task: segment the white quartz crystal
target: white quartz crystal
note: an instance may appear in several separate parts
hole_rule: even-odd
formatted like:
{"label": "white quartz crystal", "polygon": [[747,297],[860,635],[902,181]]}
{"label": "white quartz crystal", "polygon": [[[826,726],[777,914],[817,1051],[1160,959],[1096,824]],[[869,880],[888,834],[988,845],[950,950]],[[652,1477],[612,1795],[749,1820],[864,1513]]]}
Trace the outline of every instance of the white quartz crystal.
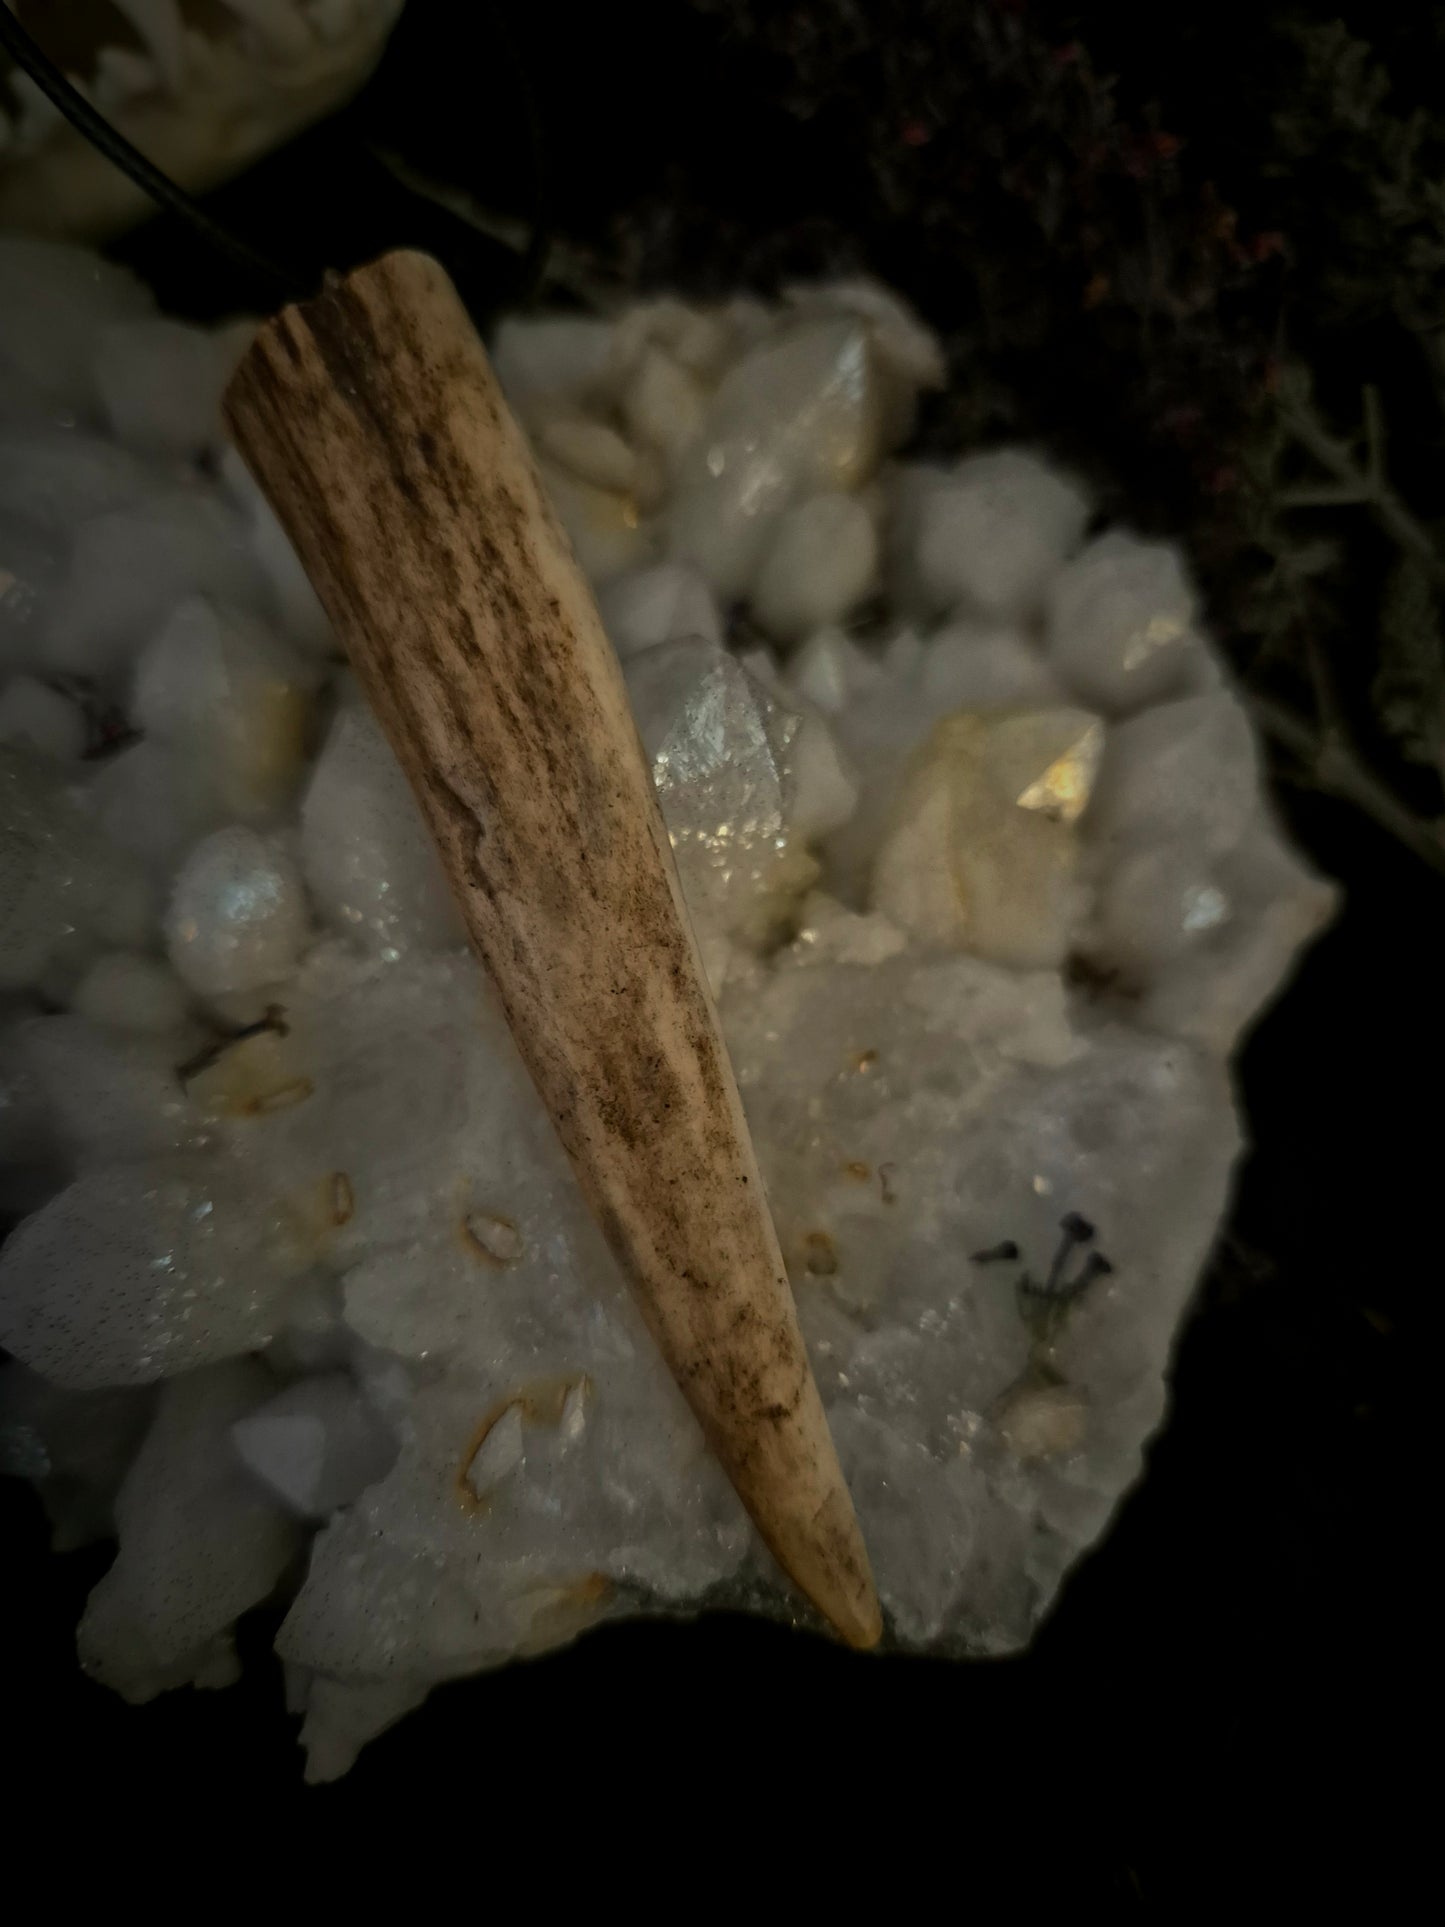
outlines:
{"label": "white quartz crystal", "polygon": [[885,403],[869,329],[862,323],[841,317],[795,325],[746,354],[723,378],[713,398],[703,430],[681,468],[669,520],[669,552],[697,564],[721,596],[734,596],[749,589],[783,512],[804,491],[854,488],[869,479],[884,449]]}
{"label": "white quartz crystal", "polygon": [[[628,685],[644,748],[652,761],[655,785],[695,925],[703,938],[716,934],[764,942],[773,928],[787,922],[791,902],[812,884],[818,870],[807,843],[848,815],[852,792],[840,772],[808,763],[809,785],[800,785],[797,754],[801,717],[783,708],[728,650],[695,639],[660,645],[628,659]],[[826,738],[826,723],[816,716],[811,723],[818,738]],[[799,802],[812,809],[813,821],[800,817]]]}
{"label": "white quartz crystal", "polygon": [[[463,935],[415,795],[344,667],[316,596],[240,459],[212,447],[216,386],[237,341],[156,320],[136,283],[74,251],[0,241],[0,875],[0,1202],[22,1217],[0,1254],[0,1466],[37,1482],[62,1546],[117,1532],[120,1549],[79,1630],[85,1667],[129,1698],[234,1678],[237,1615],[280,1596],[287,1693],[316,1780],[334,1776],[442,1681],[563,1643],[611,1615],[722,1604],[797,1613],[642,1323]],[[925,466],[892,458],[944,363],[929,330],[885,289],[847,282],[706,309],[663,298],[614,314],[507,321],[494,355],[615,643],[756,1145],[812,1361],[872,1557],[892,1643],[954,1654],[1016,1651],[1135,1478],[1164,1408],[1171,1345],[1225,1208],[1239,1135],[1226,1060],[1333,901],[1286,846],[1264,800],[1253,730],[1206,638],[1181,553],[1117,530],[1084,542],[1086,498],[1037,452],[1001,448]]]}

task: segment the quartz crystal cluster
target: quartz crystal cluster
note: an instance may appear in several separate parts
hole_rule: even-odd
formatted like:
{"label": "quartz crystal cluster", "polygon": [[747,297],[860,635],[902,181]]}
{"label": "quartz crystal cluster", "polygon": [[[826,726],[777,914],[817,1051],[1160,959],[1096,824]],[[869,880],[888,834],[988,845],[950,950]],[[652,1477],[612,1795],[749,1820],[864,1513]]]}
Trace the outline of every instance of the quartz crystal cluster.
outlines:
{"label": "quartz crystal cluster", "polygon": [[[361,1746],[445,1680],[552,1646],[613,1615],[731,1603],[792,1617],[789,1596],[650,1343],[470,954],[411,795],[276,524],[220,435],[217,397],[241,336],[166,321],[126,275],[58,245],[5,241],[0,252],[0,1140],[11,1233],[0,1255],[1,1433],[7,1469],[36,1481],[62,1548],[114,1533],[120,1546],[78,1629],[81,1664],[129,1698],[232,1678],[237,1616],[280,1597],[279,1651],[315,1778],[343,1773]],[[814,1365],[871,1553],[893,1643],[963,1654],[1018,1648],[1131,1482],[1164,1409],[1171,1342],[1224,1210],[1239,1139],[1228,1057],[1332,902],[1284,845],[1263,797],[1251,726],[1206,635],[1179,550],[1094,521],[1084,489],[1033,451],[1004,447],[927,465],[904,455],[919,395],[945,377],[930,333],[881,288],[847,283],[703,310],[674,301],[504,324],[494,358],[619,652],[740,1085]]]}

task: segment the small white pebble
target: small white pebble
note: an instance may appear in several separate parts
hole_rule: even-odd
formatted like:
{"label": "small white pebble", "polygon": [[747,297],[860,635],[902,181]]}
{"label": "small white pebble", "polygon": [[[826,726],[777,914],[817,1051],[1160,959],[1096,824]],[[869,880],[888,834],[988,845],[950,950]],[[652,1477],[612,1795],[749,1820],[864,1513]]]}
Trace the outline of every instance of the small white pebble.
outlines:
{"label": "small white pebble", "polygon": [[276,841],[240,826],[219,830],[203,840],[188,856],[176,880],[165,922],[170,958],[180,976],[196,991],[207,996],[256,988],[288,977],[295,965],[307,928],[304,888],[296,864]]}

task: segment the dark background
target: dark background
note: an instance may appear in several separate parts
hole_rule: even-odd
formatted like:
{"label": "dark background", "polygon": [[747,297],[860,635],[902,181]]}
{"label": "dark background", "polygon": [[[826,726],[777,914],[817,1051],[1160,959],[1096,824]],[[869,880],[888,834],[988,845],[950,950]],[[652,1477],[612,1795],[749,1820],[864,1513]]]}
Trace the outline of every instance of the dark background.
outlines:
{"label": "dark background", "polygon": [[[1252,1039],[1238,1071],[1252,1139],[1230,1228],[1179,1345],[1173,1414],[1112,1533],[1075,1575],[1028,1655],[1005,1662],[870,1661],[743,1619],[605,1628],[565,1654],[448,1689],[371,1748],[339,1786],[307,1790],[261,1616],[242,1687],[130,1709],[77,1674],[72,1629],[105,1552],[51,1558],[29,1493],[4,1486],[6,1753],[27,1813],[64,1821],[106,1874],[155,1880],[178,1836],[226,1883],[302,1861],[329,1878],[343,1855],[402,1865],[417,1902],[491,1909],[520,1880],[527,1907],[787,1906],[882,1866],[892,1907],[1029,1912],[1059,1898],[1128,1916],[1198,1904],[1367,1903],[1386,1920],[1421,1848],[1430,1673],[1424,1572],[1431,1520],[1415,1487],[1432,1385],[1420,1324],[1440,1274],[1441,880],[1349,804],[1282,768],[1281,803],[1300,842],[1345,889],[1345,911]],[[440,251],[483,316],[535,287],[537,266],[404,190],[374,157],[381,146],[550,239],[556,260],[600,285],[720,290],[838,266],[870,268],[909,294],[944,333],[955,362],[954,397],[924,424],[938,444],[1033,434],[1087,466],[1106,501],[1138,521],[1187,536],[1225,646],[1288,695],[1302,686],[1300,660],[1250,626],[1259,557],[1242,485],[1280,355],[1306,353],[1328,399],[1382,381],[1404,422],[1403,461],[1433,514],[1440,436],[1417,426],[1423,371],[1372,306],[1333,314],[1327,284],[1358,183],[1282,172],[1277,112],[1303,84],[1288,30],[1304,13],[1181,5],[1127,25],[1114,11],[902,0],[892,4],[467,7],[414,0],[382,71],[356,107],[211,199],[215,210],[306,278],[405,240]],[[209,315],[265,300],[169,217],[124,245],[173,307]],[[1329,593],[1360,634],[1336,677],[1366,744],[1384,740],[1368,703],[1376,548],[1367,529]],[[1428,91],[1440,72],[1438,16],[1419,12],[1385,32],[1398,84]],[[1406,800],[1437,809],[1417,771],[1400,770]],[[1162,248],[1174,266],[1158,286],[1136,271]],[[760,1854],[787,1888],[763,1888]]]}

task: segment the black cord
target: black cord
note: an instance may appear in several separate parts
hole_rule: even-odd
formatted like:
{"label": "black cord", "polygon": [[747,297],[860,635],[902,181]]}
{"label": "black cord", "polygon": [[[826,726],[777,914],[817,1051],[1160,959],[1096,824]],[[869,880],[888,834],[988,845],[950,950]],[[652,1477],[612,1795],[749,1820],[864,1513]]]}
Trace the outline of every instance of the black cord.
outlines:
{"label": "black cord", "polygon": [[5,1],[0,0],[0,43],[69,120],[104,155],[143,189],[160,207],[181,217],[236,265],[271,285],[284,300],[300,298],[314,291],[315,280],[264,255],[213,218],[194,198],[144,156],[73,86],[24,29]]}
{"label": "black cord", "polygon": [[[303,299],[315,291],[320,277],[263,254],[214,217],[182,187],[147,158],[66,78],[12,13],[6,0],[0,0],[0,44],[92,145],[139,186],[162,209],[180,218],[232,263],[284,301]],[[508,302],[526,305],[536,298],[544,279],[552,242],[544,118],[528,67],[503,9],[493,9],[494,28],[506,62],[512,67],[521,108],[533,186],[534,207],[528,243],[517,269],[519,286]],[[458,221],[455,242],[476,240],[471,231]],[[438,250],[445,256],[453,251],[444,246]]]}
{"label": "black cord", "polygon": [[495,34],[513,68],[522,109],[533,187],[533,213],[528,245],[519,268],[520,288],[517,305],[528,307],[538,296],[544,282],[552,245],[550,180],[548,174],[544,118],[528,65],[503,6],[493,8]]}

